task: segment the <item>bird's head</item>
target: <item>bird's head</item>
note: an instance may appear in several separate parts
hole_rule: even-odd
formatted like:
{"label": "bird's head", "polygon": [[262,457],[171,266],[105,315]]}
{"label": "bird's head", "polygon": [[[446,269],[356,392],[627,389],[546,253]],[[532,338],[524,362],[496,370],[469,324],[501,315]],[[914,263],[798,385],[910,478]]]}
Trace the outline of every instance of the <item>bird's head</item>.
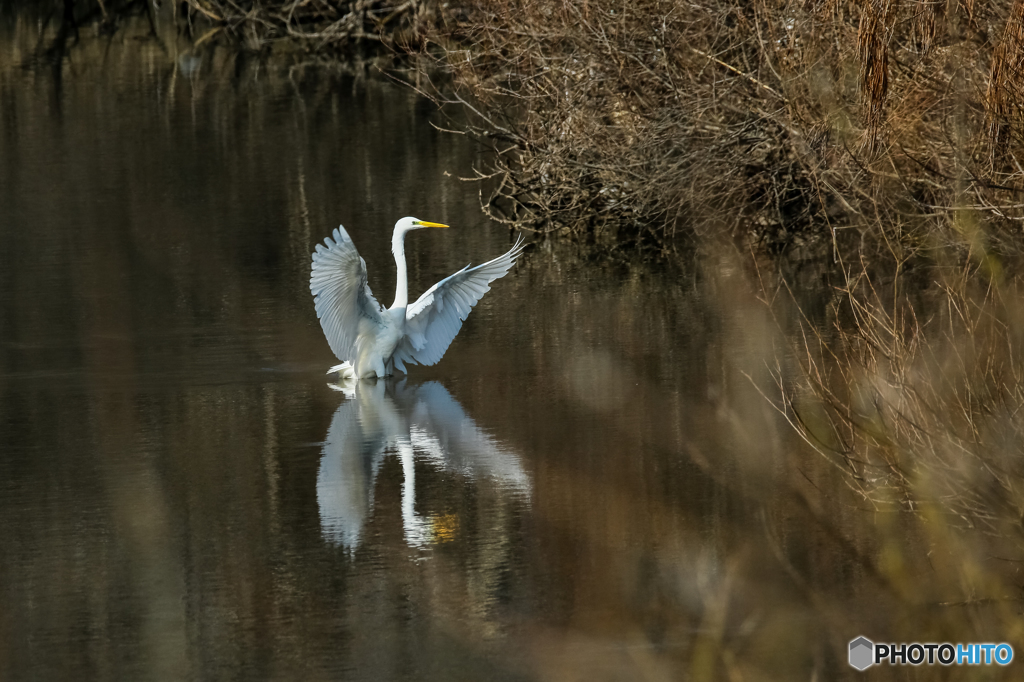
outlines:
{"label": "bird's head", "polygon": [[420,220],[413,217],[405,217],[396,222],[395,227],[396,233],[401,232],[407,232],[412,230],[430,227],[435,228],[447,228],[448,225]]}

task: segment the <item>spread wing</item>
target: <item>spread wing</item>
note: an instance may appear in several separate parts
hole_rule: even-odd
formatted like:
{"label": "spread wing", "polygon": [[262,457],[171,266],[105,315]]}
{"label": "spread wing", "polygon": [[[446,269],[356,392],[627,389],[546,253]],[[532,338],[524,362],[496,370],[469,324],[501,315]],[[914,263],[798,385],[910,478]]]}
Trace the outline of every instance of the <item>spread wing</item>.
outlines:
{"label": "spread wing", "polygon": [[314,297],[315,308],[322,327],[331,348],[340,361],[354,361],[356,344],[361,332],[366,332],[383,325],[380,306],[373,296],[368,286],[365,262],[359,255],[354,244],[342,225],[333,232],[333,240],[328,236],[323,244],[317,244],[312,257],[312,266],[310,278],[310,290]]}
{"label": "spread wing", "polygon": [[507,273],[525,247],[521,234],[512,249],[503,255],[488,262],[473,268],[468,266],[431,287],[413,304],[407,309],[405,334],[399,342],[393,357],[396,369],[405,373],[405,363],[432,365],[440,360],[457,334],[472,308],[490,288],[489,284]]}

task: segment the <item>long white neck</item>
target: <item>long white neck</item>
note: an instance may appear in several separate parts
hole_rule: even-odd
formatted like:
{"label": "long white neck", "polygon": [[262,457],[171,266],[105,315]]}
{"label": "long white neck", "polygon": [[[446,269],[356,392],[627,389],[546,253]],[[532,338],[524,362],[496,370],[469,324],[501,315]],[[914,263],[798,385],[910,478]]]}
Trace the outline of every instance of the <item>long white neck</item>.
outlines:
{"label": "long white neck", "polygon": [[397,270],[395,299],[392,308],[403,308],[408,306],[408,275],[404,247],[404,240],[406,231],[396,228],[393,235],[392,244],[392,251],[395,258]]}

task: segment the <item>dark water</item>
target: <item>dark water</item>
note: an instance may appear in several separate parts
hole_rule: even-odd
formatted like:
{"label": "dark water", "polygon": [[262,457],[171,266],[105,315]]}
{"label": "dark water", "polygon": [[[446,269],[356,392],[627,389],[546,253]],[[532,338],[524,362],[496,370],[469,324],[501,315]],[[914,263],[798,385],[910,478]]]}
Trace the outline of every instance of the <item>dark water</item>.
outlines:
{"label": "dark water", "polygon": [[146,27],[84,38],[63,57],[39,58],[37,26],[9,18],[0,41],[0,679],[548,680],[829,679],[846,676],[845,643],[868,629],[890,635],[890,604],[900,601],[858,559],[864,543],[836,532],[858,509],[817,510],[785,480],[815,478],[816,460],[795,455],[797,440],[757,389],[779,356],[778,328],[752,290],[757,275],[737,252],[698,257],[671,273],[590,263],[565,246],[539,245],[480,302],[440,365],[343,393],[328,386],[322,372],[335,361],[318,326],[308,289],[309,253],[339,223],[345,223],[368,264],[372,288],[382,302],[393,292],[390,227],[405,214],[450,223],[452,230],[412,234],[407,244],[414,295],[450,272],[505,252],[513,235],[480,217],[476,186],[462,182],[479,158],[471,141],[432,128],[433,106],[381,77],[335,73],[312,66],[273,67],[211,45],[194,52],[170,29],[162,42],[146,38]]}

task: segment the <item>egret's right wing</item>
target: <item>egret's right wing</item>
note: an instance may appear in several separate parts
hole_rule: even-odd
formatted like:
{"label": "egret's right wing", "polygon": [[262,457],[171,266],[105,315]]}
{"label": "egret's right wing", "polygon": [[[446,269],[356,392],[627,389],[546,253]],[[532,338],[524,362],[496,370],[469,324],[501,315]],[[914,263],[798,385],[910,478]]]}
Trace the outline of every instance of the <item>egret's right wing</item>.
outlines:
{"label": "egret's right wing", "polygon": [[382,309],[369,290],[365,263],[342,225],[333,232],[333,241],[329,236],[323,244],[317,244],[312,257],[310,288],[314,298],[316,312],[331,348],[340,361],[351,361],[355,359],[355,346],[361,329],[368,325],[383,326]]}

